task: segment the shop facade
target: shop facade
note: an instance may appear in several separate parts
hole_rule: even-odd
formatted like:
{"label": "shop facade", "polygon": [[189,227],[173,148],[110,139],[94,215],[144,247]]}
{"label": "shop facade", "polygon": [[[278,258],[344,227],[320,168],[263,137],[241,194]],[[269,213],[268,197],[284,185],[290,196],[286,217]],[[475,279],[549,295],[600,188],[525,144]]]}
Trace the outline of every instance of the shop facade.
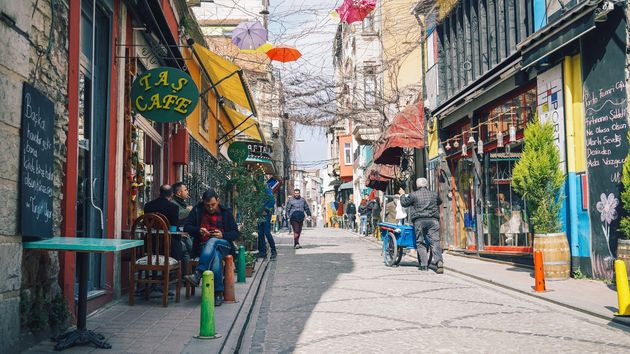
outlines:
{"label": "shop facade", "polygon": [[[526,1],[519,5],[500,8],[493,2],[470,1],[459,3],[446,18],[430,27],[427,44],[438,50],[425,52],[432,56],[433,66],[426,65],[427,77],[437,76],[437,80],[427,82],[427,90],[435,90],[437,97],[429,108],[427,150],[429,159],[427,172],[433,188],[438,191],[444,202],[441,211],[444,246],[455,249],[531,258],[533,231],[529,222],[527,205],[512,187],[512,172],[523,151],[525,125],[535,119],[552,122],[554,128],[556,145],[560,153],[560,168],[566,175],[563,204],[559,217],[570,244],[572,269],[599,278],[611,278],[621,211],[619,200],[621,167],[628,151],[625,78],[626,46],[626,19],[622,8],[617,6],[602,16],[602,4],[580,1],[560,9],[540,7],[536,2]],[[613,208],[613,212],[603,215],[605,208]],[[496,10],[506,16],[491,16]]]}

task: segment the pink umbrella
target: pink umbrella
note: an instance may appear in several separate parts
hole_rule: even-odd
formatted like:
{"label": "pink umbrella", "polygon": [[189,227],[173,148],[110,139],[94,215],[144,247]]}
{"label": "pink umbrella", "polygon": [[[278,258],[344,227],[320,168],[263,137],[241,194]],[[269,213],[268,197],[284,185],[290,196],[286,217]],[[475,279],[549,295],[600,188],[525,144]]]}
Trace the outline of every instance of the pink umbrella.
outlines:
{"label": "pink umbrella", "polygon": [[376,6],[376,0],[344,0],[344,3],[338,8],[336,10],[340,17],[342,22],[350,24],[354,22],[361,22]]}

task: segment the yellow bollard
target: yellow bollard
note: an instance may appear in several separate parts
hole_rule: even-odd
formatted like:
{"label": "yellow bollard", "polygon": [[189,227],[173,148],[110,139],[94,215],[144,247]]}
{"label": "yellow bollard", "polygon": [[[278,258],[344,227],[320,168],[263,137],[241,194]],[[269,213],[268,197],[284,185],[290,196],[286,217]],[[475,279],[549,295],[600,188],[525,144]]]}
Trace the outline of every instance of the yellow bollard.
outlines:
{"label": "yellow bollard", "polygon": [[616,276],[616,281],[617,293],[618,297],[619,309],[615,316],[630,316],[630,288],[625,264],[623,260],[616,260],[614,264]]}

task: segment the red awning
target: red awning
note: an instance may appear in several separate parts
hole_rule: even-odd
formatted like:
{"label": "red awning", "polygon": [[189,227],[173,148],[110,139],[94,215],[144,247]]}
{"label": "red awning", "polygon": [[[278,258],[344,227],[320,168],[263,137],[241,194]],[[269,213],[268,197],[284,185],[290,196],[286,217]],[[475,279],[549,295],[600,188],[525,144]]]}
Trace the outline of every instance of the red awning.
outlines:
{"label": "red awning", "polygon": [[393,179],[396,178],[398,167],[393,165],[388,165],[372,164],[365,172],[366,179],[365,185],[368,187],[383,191],[385,191],[389,182]]}
{"label": "red awning", "polygon": [[394,118],[392,122],[383,135],[383,141],[378,147],[374,156],[374,162],[380,164],[399,165],[403,152],[403,148],[424,148],[424,113],[422,100],[420,97],[418,102],[407,106]]}

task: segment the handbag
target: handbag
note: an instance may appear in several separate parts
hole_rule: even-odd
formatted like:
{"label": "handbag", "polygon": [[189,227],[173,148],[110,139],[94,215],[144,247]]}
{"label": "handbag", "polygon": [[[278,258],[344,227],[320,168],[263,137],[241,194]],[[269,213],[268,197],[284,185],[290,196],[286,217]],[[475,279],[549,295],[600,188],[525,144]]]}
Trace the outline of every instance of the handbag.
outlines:
{"label": "handbag", "polygon": [[407,218],[407,214],[405,210],[402,206],[400,200],[398,200],[400,199],[396,200],[396,214],[395,218],[398,220]]}

